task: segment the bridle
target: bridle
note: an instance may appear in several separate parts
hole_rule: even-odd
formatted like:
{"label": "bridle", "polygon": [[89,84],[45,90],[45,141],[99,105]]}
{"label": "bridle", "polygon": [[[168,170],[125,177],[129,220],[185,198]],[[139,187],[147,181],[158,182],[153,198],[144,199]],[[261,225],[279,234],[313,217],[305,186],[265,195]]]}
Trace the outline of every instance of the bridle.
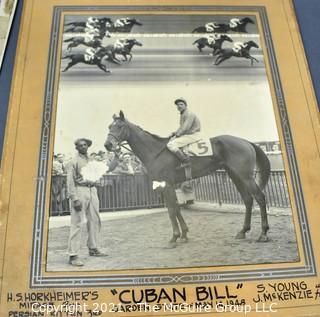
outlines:
{"label": "bridle", "polygon": [[[118,137],[113,134],[109,132],[108,135],[109,136],[111,136],[117,143],[118,148],[123,148],[132,153],[134,152],[129,148],[125,146],[128,145],[128,142],[124,141],[120,141]],[[116,149],[112,151],[117,151],[117,149]]]}

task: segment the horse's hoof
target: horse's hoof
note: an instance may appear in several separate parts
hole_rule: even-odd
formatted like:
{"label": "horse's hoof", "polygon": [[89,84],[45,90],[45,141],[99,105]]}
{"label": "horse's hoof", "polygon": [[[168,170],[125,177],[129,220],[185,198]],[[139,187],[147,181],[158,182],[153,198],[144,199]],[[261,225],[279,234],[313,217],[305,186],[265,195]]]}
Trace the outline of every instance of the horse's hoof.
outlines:
{"label": "horse's hoof", "polygon": [[173,249],[177,247],[177,243],[175,242],[169,242],[167,246],[163,247],[166,249]]}
{"label": "horse's hoof", "polygon": [[187,243],[188,242],[188,238],[186,237],[182,237],[181,239],[180,237],[180,242],[183,243]]}
{"label": "horse's hoof", "polygon": [[269,240],[268,236],[264,234],[261,234],[258,240],[256,241],[259,242],[268,242]]}
{"label": "horse's hoof", "polygon": [[245,239],[246,238],[246,234],[243,232],[239,232],[236,236],[235,238],[238,239]]}

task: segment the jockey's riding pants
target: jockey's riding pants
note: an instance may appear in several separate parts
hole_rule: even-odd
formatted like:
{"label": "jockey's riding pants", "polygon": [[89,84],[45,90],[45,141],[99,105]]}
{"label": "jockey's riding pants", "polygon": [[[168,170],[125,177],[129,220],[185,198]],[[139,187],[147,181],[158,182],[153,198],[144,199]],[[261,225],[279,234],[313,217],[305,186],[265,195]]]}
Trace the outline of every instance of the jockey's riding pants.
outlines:
{"label": "jockey's riding pants", "polygon": [[197,132],[196,133],[188,135],[185,135],[171,139],[168,143],[167,146],[170,151],[175,152],[179,150],[181,148],[189,144],[199,141],[201,138],[200,134],[201,133]]}

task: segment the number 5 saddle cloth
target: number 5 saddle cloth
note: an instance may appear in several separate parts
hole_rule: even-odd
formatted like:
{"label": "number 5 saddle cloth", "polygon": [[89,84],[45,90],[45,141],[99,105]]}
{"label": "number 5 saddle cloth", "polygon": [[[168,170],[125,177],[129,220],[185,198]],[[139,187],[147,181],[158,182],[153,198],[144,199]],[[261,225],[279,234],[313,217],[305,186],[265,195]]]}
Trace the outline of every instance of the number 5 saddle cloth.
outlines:
{"label": "number 5 saddle cloth", "polygon": [[182,148],[183,152],[189,156],[209,156],[213,155],[212,146],[209,138],[201,138],[201,139]]}

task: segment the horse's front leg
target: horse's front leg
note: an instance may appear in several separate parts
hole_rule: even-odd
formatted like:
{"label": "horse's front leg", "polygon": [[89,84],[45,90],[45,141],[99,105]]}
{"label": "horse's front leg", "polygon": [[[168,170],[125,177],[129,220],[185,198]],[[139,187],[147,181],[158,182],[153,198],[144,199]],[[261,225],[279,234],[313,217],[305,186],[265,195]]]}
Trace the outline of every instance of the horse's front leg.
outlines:
{"label": "horse's front leg", "polygon": [[169,218],[171,222],[173,233],[172,237],[169,242],[168,247],[169,248],[175,248],[177,244],[176,242],[179,237],[180,237],[180,233],[179,226],[177,218],[177,209],[176,196],[175,191],[173,186],[169,185],[167,185],[165,191],[165,197],[167,205],[168,210]]}
{"label": "horse's front leg", "polygon": [[123,62],[124,61],[125,61],[129,60],[127,58],[127,54],[126,53],[122,53],[122,55],[124,58]]}
{"label": "horse's front leg", "polygon": [[250,55],[251,62],[251,66],[253,66],[253,61],[256,61],[258,63],[260,62],[255,58],[251,56]]}
{"label": "horse's front leg", "polygon": [[177,203],[176,209],[177,208],[176,212],[178,220],[180,225],[181,231],[182,232],[180,237],[180,241],[184,243],[186,243],[188,240],[187,234],[189,230],[187,224],[186,224],[184,219],[181,213],[180,205],[179,207]]}
{"label": "horse's front leg", "polygon": [[111,71],[106,68],[106,66],[100,63],[97,63],[97,66],[102,70],[108,74],[111,74]]}
{"label": "horse's front leg", "polygon": [[130,56],[129,61],[133,60],[132,59],[132,54],[130,53],[127,54]]}

